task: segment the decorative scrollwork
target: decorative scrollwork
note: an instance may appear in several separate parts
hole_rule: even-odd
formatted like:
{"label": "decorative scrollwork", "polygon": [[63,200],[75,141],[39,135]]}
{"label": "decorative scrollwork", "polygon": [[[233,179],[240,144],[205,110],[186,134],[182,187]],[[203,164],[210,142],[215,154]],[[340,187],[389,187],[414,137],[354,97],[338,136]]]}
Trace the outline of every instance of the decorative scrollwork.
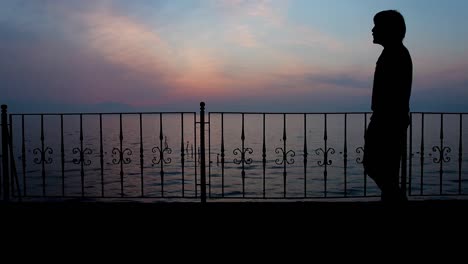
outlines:
{"label": "decorative scrollwork", "polygon": [[43,150],[42,150],[38,148],[34,149],[33,152],[34,155],[40,155],[39,159],[38,157],[34,158],[34,163],[39,164],[43,163],[48,164],[52,163],[52,158],[50,158],[50,157],[46,159],[46,154],[52,155],[53,154],[53,150],[49,147],[47,147]]}
{"label": "decorative scrollwork", "polygon": [[90,155],[92,154],[92,150],[88,148],[86,148],[83,150],[77,147],[72,150],[73,154],[78,154],[79,152],[80,156],[79,159],[73,159],[73,163],[75,164],[79,164],[82,163],[86,166],[88,166],[91,164],[91,160],[85,160],[84,157],[85,153],[86,155]]}
{"label": "decorative scrollwork", "polygon": [[[288,164],[294,164],[294,162],[295,152],[292,150],[290,150],[286,152],[283,148],[279,147],[275,149],[275,153],[277,154],[281,154],[281,152],[283,157],[282,159],[278,158],[274,161],[277,165],[281,165],[285,162]],[[288,161],[288,156],[290,153],[290,158]]]}
{"label": "decorative scrollwork", "polygon": [[252,154],[253,153],[253,149],[251,148],[244,148],[243,151],[239,148],[236,148],[233,152],[234,155],[241,155],[241,159],[239,161],[236,157],[233,161],[235,164],[239,164],[243,163],[247,164],[251,164],[253,161],[251,158],[245,159],[246,153]]}
{"label": "decorative scrollwork", "polygon": [[[364,149],[363,147],[360,147],[356,148],[356,153],[360,154],[363,153],[364,155]],[[363,162],[363,158],[359,157],[357,159],[356,157],[356,161],[358,164],[362,164]]]}
{"label": "decorative scrollwork", "polygon": [[332,160],[329,160],[328,157],[329,154],[335,154],[335,149],[331,148],[328,148],[326,151],[322,148],[318,148],[320,149],[316,149],[315,152],[317,155],[321,155],[322,152],[324,156],[324,160],[323,161],[319,161],[316,163],[320,166],[330,165],[332,164]]}
{"label": "decorative scrollwork", "polygon": [[159,153],[159,157],[154,157],[152,160],[153,165],[158,164],[160,164],[162,161],[164,164],[168,164],[171,163],[171,158],[164,158],[164,153],[171,154],[172,154],[172,149],[168,147],[167,142],[166,140],[164,149],[161,150],[160,147],[154,147],[152,150],[153,153]]}
{"label": "decorative scrollwork", "polygon": [[169,148],[169,145],[167,143],[167,136],[164,136],[164,148]]}
{"label": "decorative scrollwork", "polygon": [[449,147],[443,147],[442,150],[439,146],[435,146],[432,148],[433,152],[437,152],[439,153],[439,157],[434,158],[433,161],[435,163],[439,163],[448,162],[452,159],[446,155],[451,152],[451,148]]}
{"label": "decorative scrollwork", "polygon": [[121,164],[119,163],[127,164],[131,163],[131,159],[129,157],[125,158],[123,157],[124,155],[125,154],[129,156],[133,155],[132,154],[132,151],[128,148],[127,148],[122,151],[120,149],[116,148],[115,147],[112,151],[113,156],[118,155],[119,155],[119,159],[115,158],[112,160],[113,164]]}

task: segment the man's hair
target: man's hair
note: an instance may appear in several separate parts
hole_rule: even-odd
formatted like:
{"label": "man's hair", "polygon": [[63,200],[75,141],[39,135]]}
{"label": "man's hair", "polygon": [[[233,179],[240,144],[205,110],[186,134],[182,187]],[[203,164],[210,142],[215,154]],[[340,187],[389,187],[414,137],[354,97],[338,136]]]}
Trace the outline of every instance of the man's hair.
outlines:
{"label": "man's hair", "polygon": [[386,32],[390,37],[398,40],[403,41],[406,33],[406,26],[404,18],[401,13],[395,10],[387,10],[377,13],[374,17],[374,24],[378,24],[383,26]]}

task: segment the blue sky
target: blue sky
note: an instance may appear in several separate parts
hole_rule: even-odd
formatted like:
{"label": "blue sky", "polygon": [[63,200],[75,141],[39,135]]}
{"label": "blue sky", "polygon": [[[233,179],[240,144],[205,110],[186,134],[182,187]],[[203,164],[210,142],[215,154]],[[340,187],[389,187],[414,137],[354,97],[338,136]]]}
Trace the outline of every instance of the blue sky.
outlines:
{"label": "blue sky", "polygon": [[413,57],[414,75],[411,109],[415,111],[468,111],[468,51],[467,17],[463,14],[468,8],[468,2],[461,0],[438,1],[434,0],[269,0],[257,1],[236,0],[82,1],[21,1],[5,0],[0,3],[0,49],[1,103],[9,103],[11,111],[96,111],[195,110],[199,101],[205,101],[212,111],[369,111],[374,67],[382,48],[372,43],[371,29],[374,14],[381,10],[396,9],[404,15],[407,25],[407,35],[405,42]]}

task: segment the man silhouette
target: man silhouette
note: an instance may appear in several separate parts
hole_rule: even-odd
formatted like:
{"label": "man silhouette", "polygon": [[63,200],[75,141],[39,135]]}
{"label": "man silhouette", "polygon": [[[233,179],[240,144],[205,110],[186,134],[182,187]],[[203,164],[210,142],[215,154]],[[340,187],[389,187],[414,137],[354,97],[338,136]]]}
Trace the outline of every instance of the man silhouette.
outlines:
{"label": "man silhouette", "polygon": [[378,12],[374,17],[373,43],[382,45],[384,48],[376,64],[373,87],[371,108],[373,112],[366,132],[364,152],[364,168],[368,176],[374,180],[381,191],[382,202],[394,203],[407,201],[406,195],[399,188],[399,174],[401,155],[406,138],[406,131],[409,124],[409,103],[412,81],[412,60],[408,50],[402,43],[406,33],[406,25],[403,17],[398,11],[392,10]]}

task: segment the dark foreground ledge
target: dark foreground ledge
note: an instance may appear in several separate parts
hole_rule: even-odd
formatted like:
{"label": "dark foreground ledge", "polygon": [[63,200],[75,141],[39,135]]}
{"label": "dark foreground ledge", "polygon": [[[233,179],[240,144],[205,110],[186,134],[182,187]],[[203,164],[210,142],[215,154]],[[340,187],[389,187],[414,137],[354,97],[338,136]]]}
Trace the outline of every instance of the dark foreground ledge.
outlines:
{"label": "dark foreground ledge", "polygon": [[378,201],[351,202],[345,201],[331,202],[327,201],[309,202],[210,202],[203,204],[196,202],[156,202],[148,203],[127,201],[123,202],[70,201],[50,202],[39,202],[35,201],[0,203],[0,226],[15,227],[10,230],[44,231],[53,229],[96,230],[106,229],[110,232],[119,232],[125,230],[140,230],[135,233],[158,232],[191,232],[195,230],[202,233],[208,230],[217,235],[229,233],[233,235],[237,234],[236,230],[277,234],[279,232],[301,234],[305,231],[311,232],[350,231],[360,233],[364,231],[372,233],[385,231],[392,233],[396,226],[414,231],[426,232],[435,228],[452,228],[458,232],[466,229],[468,221],[468,200],[425,200],[423,201],[411,201],[404,205],[385,205]]}
{"label": "dark foreground ledge", "polygon": [[33,212],[31,211],[51,212],[55,211],[60,212],[85,213],[120,212],[128,211],[146,213],[165,213],[169,212],[186,213],[225,213],[229,214],[248,213],[256,214],[267,213],[282,214],[286,213],[301,214],[311,214],[325,212],[342,212],[353,213],[371,211],[384,211],[429,212],[435,213],[448,212],[456,213],[459,212],[464,214],[468,212],[468,200],[432,200],[410,201],[406,204],[392,205],[384,204],[379,201],[345,201],[331,202],[327,201],[287,202],[272,202],[268,201],[254,202],[208,202],[204,204],[197,202],[158,202],[106,201],[92,201],[71,200],[67,201],[46,201],[0,202],[0,212],[12,211]]}
{"label": "dark foreground ledge", "polygon": [[[327,201],[323,200],[315,201],[250,201],[224,201],[216,200],[208,201],[204,204],[198,201],[188,202],[183,202],[175,201],[169,202],[165,201],[159,202],[153,202],[149,201],[145,202],[126,200],[121,201],[103,200],[97,201],[84,199],[50,200],[31,199],[24,201],[12,201],[8,202],[0,201],[0,208],[9,207],[25,208],[38,206],[59,208],[62,207],[82,207],[87,208],[96,206],[99,207],[106,207],[110,208],[117,207],[161,208],[200,208],[204,207],[211,208],[220,208],[229,207],[233,208],[246,207],[269,207],[276,206],[288,208],[291,207],[297,208],[310,207],[365,207],[385,207],[386,205],[380,201],[374,200],[367,201],[363,200],[359,201],[347,201],[343,200]],[[406,205],[410,207],[425,207],[468,206],[468,199],[430,199],[428,200],[410,200]]]}

